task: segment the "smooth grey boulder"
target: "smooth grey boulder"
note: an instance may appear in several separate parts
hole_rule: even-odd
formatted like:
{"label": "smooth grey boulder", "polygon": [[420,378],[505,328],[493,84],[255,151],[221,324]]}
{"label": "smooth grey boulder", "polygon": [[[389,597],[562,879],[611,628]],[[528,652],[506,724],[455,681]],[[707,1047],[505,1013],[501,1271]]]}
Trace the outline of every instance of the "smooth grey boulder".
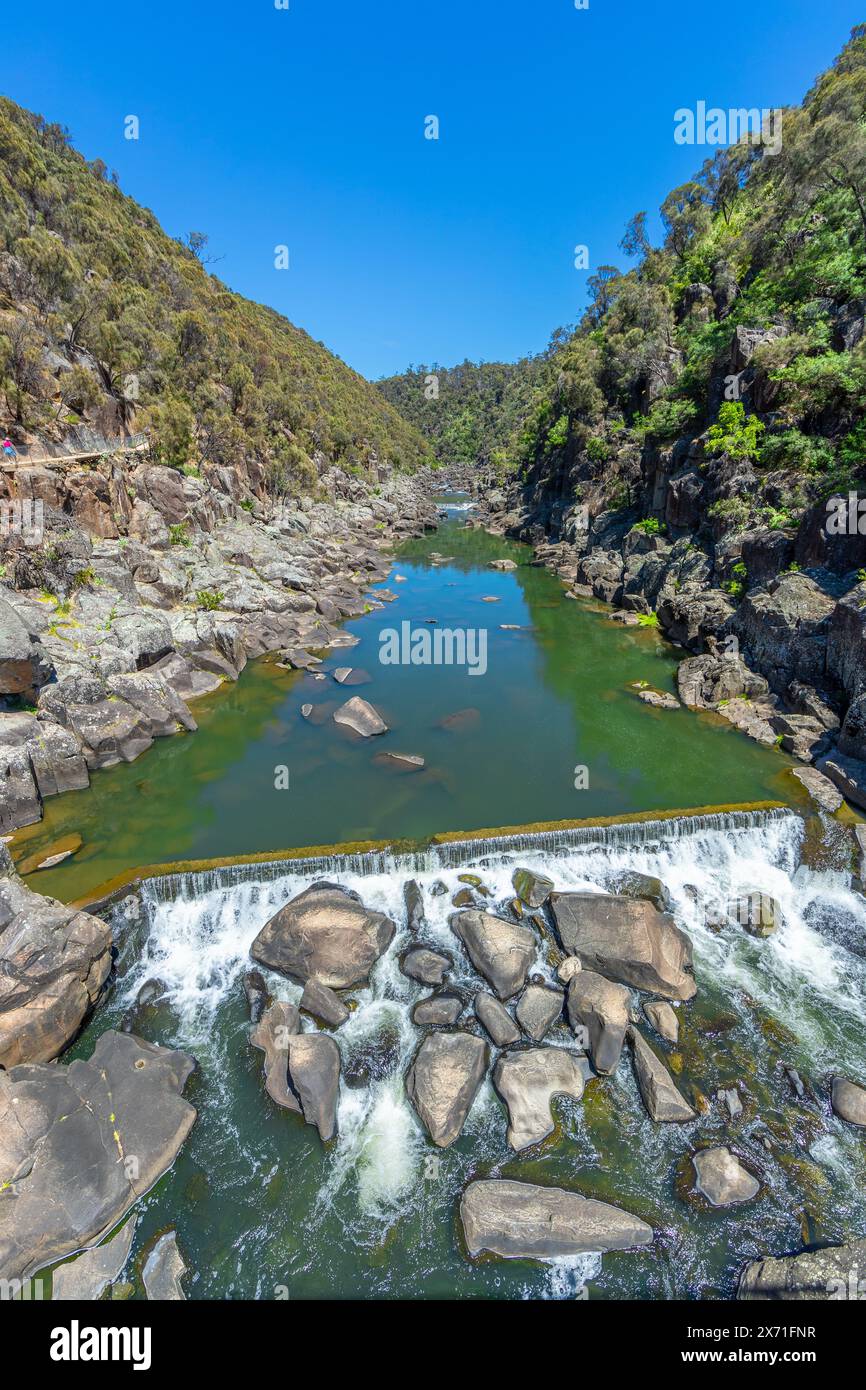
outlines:
{"label": "smooth grey boulder", "polygon": [[553,881],[545,875],[526,868],[516,868],[513,874],[512,883],[517,897],[529,907],[533,909],[540,907],[546,902],[554,887]]}
{"label": "smooth grey boulder", "polygon": [[749,1263],[741,1274],[736,1297],[742,1301],[812,1301],[862,1299],[864,1271],[866,1267],[866,1239],[859,1239],[846,1244],[779,1257],[768,1257]]}
{"label": "smooth grey boulder", "polygon": [[673,899],[661,879],[635,870],[630,870],[617,877],[615,891],[617,895],[650,901],[660,913],[670,913],[673,909]]}
{"label": "smooth grey boulder", "polygon": [[264,1071],[266,1092],[276,1104],[296,1113],[301,1113],[300,1103],[290,1087],[288,1077],[288,1053],[289,1039],[299,1031],[300,1024],[298,1009],[291,1003],[277,1001],[265,1010],[250,1034],[250,1044],[265,1052]]}
{"label": "smooth grey boulder", "polygon": [[678,1040],[679,1034],[679,1021],[676,1013],[670,1004],[665,1001],[650,1001],[643,1004],[643,1011],[650,1024],[664,1040],[675,1044]]}
{"label": "smooth grey boulder", "polygon": [[[834,1077],[832,1084],[831,1097],[833,1112],[847,1122],[858,1127],[866,1127],[866,1089],[842,1077]],[[866,1269],[863,1276],[866,1278]]]}
{"label": "smooth grey boulder", "polygon": [[271,918],[253,942],[250,953],[259,964],[305,983],[313,977],[333,989],[347,988],[367,981],[371,969],[390,944],[396,929],[393,921],[381,913],[366,909],[356,894],[332,884],[323,883],[313,885],[288,903]]}
{"label": "smooth grey boulder", "polygon": [[460,996],[450,991],[443,990],[417,1002],[412,1011],[412,1021],[417,1026],[446,1026],[455,1024],[463,1013],[464,1003]]}
{"label": "smooth grey boulder", "polygon": [[426,925],[426,920],[423,902],[423,893],[417,881],[413,879],[407,881],[404,885],[403,893],[407,914],[407,926],[410,931],[415,932],[421,931]]}
{"label": "smooth grey boulder", "polygon": [[509,1046],[519,1041],[521,1035],[520,1030],[508,1010],[492,995],[481,991],[475,995],[474,1008],[477,1017],[495,1045],[500,1048]]}
{"label": "smooth grey boulder", "polygon": [[0,1278],[24,1278],[99,1239],[116,1226],[133,1205],[173,1163],[197,1116],[181,1092],[196,1063],[187,1053],[150,1044],[131,1034],[109,1031],[98,1037],[90,1060],[61,1064],[20,1065],[0,1074],[0,1169],[8,1186],[0,1205]]}
{"label": "smooth grey boulder", "polygon": [[484,1077],[489,1059],[489,1050],[483,1039],[461,1031],[453,1033],[430,1033],[421,1043],[406,1077],[406,1091],[428,1135],[438,1147],[448,1147],[459,1136]]}
{"label": "smooth grey boulder", "polygon": [[453,964],[452,957],[423,946],[418,946],[410,949],[401,959],[400,968],[404,976],[431,987],[441,985]]}
{"label": "smooth grey boulder", "polygon": [[680,1093],[665,1065],[635,1027],[630,1027],[627,1033],[632,1046],[635,1072],[640,1092],[648,1113],[654,1121],[684,1123],[696,1119],[696,1113]]}
{"label": "smooth grey boulder", "polygon": [[349,1017],[350,1011],[334,991],[315,978],[307,981],[300,1000],[300,1009],[331,1027],[340,1027]]}
{"label": "smooth grey boulder", "polygon": [[31,891],[16,878],[0,877],[0,1066],[10,1068],[21,1063],[50,1061],[74,1039],[84,1019],[97,1001],[111,969],[111,930],[102,920]]}
{"label": "smooth grey boulder", "polygon": [[176,1231],[172,1230],[161,1235],[155,1243],[146,1258],[142,1271],[142,1280],[148,1301],[182,1301],[186,1298],[181,1285],[181,1280],[186,1271],[186,1267],[177,1245]]}
{"label": "smooth grey boulder", "polygon": [[528,971],[536,955],[538,943],[534,933],[528,928],[509,922],[483,910],[469,909],[453,914],[450,919],[451,928],[464,945],[472,963],[493,989],[501,1001],[507,999],[518,992],[524,985]]}
{"label": "smooth grey boulder", "polygon": [[127,1262],[134,1237],[137,1220],[132,1216],[117,1233],[97,1247],[86,1250],[72,1262],[61,1265],[52,1272],[52,1301],[97,1300],[108,1286],[117,1281]]}
{"label": "smooth grey boulder", "polygon": [[693,1156],[692,1162],[695,1170],[697,1190],[702,1193],[713,1206],[725,1207],[750,1201],[760,1192],[760,1184],[727,1147],[720,1146],[700,1151]]}
{"label": "smooth grey boulder", "polygon": [[521,995],[515,1010],[516,1019],[525,1033],[536,1042],[541,1042],[553,1024],[562,1014],[565,996],[563,991],[536,984],[529,984]]}
{"label": "smooth grey boulder", "polygon": [[323,1142],[330,1140],[335,1134],[340,1075],[340,1052],[333,1038],[321,1033],[292,1034],[288,1039],[288,1070],[291,1087],[299,1099],[302,1113],[307,1123],[316,1127]]}
{"label": "smooth grey boulder", "polygon": [[551,1110],[551,1100],[556,1095],[566,1095],[580,1100],[584,1089],[584,1070],[579,1058],[562,1048],[542,1047],[509,1052],[500,1056],[493,1071],[493,1086],[508,1109],[507,1142],[517,1151],[539,1142],[553,1132],[555,1125]]}
{"label": "smooth grey boulder", "polygon": [[585,1034],[587,1048],[595,1071],[601,1074],[609,1074],[616,1070],[622,1050],[628,1025],[629,991],[623,986],[610,981],[592,971],[582,970],[572,977],[568,987],[567,1006],[569,1022],[579,1041]]}
{"label": "smooth grey boulder", "polygon": [[550,900],[557,929],[564,949],[579,958],[583,967],[616,981],[678,1000],[691,999],[696,992],[696,984],[691,974],[692,950],[690,941],[669,916],[659,912],[649,900],[602,894],[570,893],[552,895]]}
{"label": "smooth grey boulder", "polygon": [[502,1179],[472,1181],[463,1194],[460,1204],[460,1217],[468,1252],[472,1257],[485,1251],[504,1258],[547,1259],[600,1251],[627,1250],[652,1244],[654,1232],[646,1222],[619,1207],[558,1188]]}
{"label": "smooth grey boulder", "polygon": [[805,788],[815,803],[823,810],[831,814],[838,810],[844,799],[842,794],[830,779],[816,768],[817,767],[806,767],[792,768],[792,774]]}
{"label": "smooth grey boulder", "polygon": [[386,733],[388,728],[374,707],[360,697],[355,696],[334,712],[333,718],[336,723],[346,726],[365,738]]}
{"label": "smooth grey boulder", "polygon": [[246,971],[243,977],[242,984],[249,1011],[250,1022],[255,1025],[261,1020],[265,1010],[271,1002],[271,997],[264,977],[259,970]]}

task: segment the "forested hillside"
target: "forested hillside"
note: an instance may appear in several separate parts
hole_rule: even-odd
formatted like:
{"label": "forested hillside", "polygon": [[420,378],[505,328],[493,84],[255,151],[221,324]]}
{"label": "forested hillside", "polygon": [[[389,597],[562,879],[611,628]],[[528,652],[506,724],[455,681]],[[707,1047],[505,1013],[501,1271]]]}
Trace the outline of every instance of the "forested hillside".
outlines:
{"label": "forested hillside", "polygon": [[156,459],[169,465],[188,468],[252,461],[276,490],[306,490],[329,462],[356,471],[374,460],[410,468],[428,456],[424,443],[371,385],[281,315],[233,293],[209,271],[206,238],[192,232],[184,243],[165,234],[154,215],[123,193],[100,159],[89,163],[72,148],[65,130],[0,98],[0,424],[19,444],[35,438],[58,441],[85,424],[109,438],[148,427]]}

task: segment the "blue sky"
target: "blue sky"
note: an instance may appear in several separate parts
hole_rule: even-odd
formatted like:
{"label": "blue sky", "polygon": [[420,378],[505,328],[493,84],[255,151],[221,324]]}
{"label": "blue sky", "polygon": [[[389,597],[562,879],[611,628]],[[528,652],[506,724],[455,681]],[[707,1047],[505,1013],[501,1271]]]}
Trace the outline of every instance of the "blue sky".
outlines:
{"label": "blue sky", "polygon": [[[279,309],[368,377],[402,370],[410,363],[510,359],[544,348],[553,328],[577,319],[586,301],[586,273],[573,268],[573,246],[587,244],[592,265],[625,262],[617,245],[627,219],[640,208],[654,213],[666,192],[698,168],[705,152],[673,143],[673,112],[703,99],[710,105],[770,107],[798,101],[863,18],[863,5],[845,0],[766,0],[754,7],[682,4],[679,0],[594,0],[580,12],[570,0],[296,0],[280,11],[271,0],[153,0],[134,5],[80,0],[8,5],[3,21],[5,95],[68,126],[80,151],[117,169],[124,190],[152,209],[170,233],[208,232],[217,273],[239,292]],[[424,139],[424,118],[436,114],[441,124],[439,141]],[[140,118],[140,140],[124,140],[124,116]],[[290,269],[274,269],[274,246],[289,246]]]}

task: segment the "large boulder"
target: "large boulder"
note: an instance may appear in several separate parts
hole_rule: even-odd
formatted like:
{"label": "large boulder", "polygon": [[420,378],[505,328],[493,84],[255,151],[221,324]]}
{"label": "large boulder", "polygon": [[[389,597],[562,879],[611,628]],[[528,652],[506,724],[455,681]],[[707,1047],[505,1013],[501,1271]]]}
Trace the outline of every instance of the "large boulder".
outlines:
{"label": "large boulder", "polygon": [[564,1049],[551,1047],[542,1047],[504,1053],[497,1061],[492,1078],[495,1089],[507,1107],[509,1116],[507,1139],[512,1148],[519,1151],[542,1140],[555,1130],[550,1101],[556,1095],[567,1095],[580,1100],[584,1089],[584,1069],[579,1058]]}
{"label": "large boulder", "polygon": [[432,1033],[425,1037],[415,1056],[406,1078],[407,1094],[432,1141],[439,1147],[448,1147],[459,1136],[485,1074],[489,1059],[489,1049],[483,1040],[468,1033],[460,1031],[453,1033]]}
{"label": "large boulder", "polygon": [[786,572],[761,589],[751,590],[744,596],[730,625],[739,640],[748,664],[764,674],[773,690],[782,694],[794,677],[811,684],[821,684],[825,676],[828,632],[836,601],[805,573]]}
{"label": "large boulder", "polygon": [[348,727],[363,737],[369,737],[386,733],[388,728],[373,706],[359,697],[353,697],[336,711],[333,716],[334,722]]}
{"label": "large boulder", "polygon": [[460,1205],[460,1217],[468,1252],[473,1256],[485,1251],[504,1258],[547,1259],[600,1251],[626,1250],[651,1244],[653,1229],[639,1218],[613,1205],[558,1188],[502,1179],[472,1181],[463,1194]]}
{"label": "large boulder", "polygon": [[401,972],[412,980],[430,986],[441,986],[453,963],[451,957],[423,946],[417,946],[410,949],[403,957],[400,964]]}
{"label": "large boulder", "polygon": [[742,697],[750,699],[766,697],[769,683],[761,676],[755,675],[737,656],[705,653],[680,662],[677,672],[678,689],[681,701],[690,708],[703,709],[716,709],[720,703]]}
{"label": "large boulder", "polygon": [[21,1063],[46,1062],[58,1056],[71,1041],[99,996],[111,969],[111,930],[99,919],[32,892],[15,878],[0,878],[0,1065],[9,1068]]}
{"label": "large boulder", "polygon": [[38,633],[32,630],[24,619],[8,601],[0,596],[0,695],[32,695],[53,676],[53,669],[50,660],[44,650]]}
{"label": "large boulder", "polygon": [[555,922],[564,950],[579,958],[583,967],[613,980],[655,993],[670,999],[689,1000],[696,992],[695,981],[691,975],[692,951],[689,939],[667,914],[660,913],[650,901],[619,896],[584,893],[552,894],[551,903]]}
{"label": "large boulder", "polygon": [[493,996],[480,990],[475,996],[474,1007],[477,1018],[490,1037],[495,1046],[502,1048],[516,1043],[521,1038],[520,1030],[508,1010]]}
{"label": "large boulder", "polygon": [[826,655],[826,669],[828,677],[838,685],[850,701],[866,690],[866,582],[860,582],[839,599],[830,618]]}
{"label": "large boulder", "polygon": [[542,906],[549,896],[554,886],[553,881],[545,875],[527,868],[516,868],[513,874],[512,881],[516,895],[525,905],[532,909]]}
{"label": "large boulder", "polygon": [[849,1243],[777,1258],[769,1257],[749,1263],[741,1274],[736,1299],[744,1301],[812,1301],[862,1299],[864,1271],[866,1267],[866,1238]]}
{"label": "large boulder", "polygon": [[184,1301],[186,1297],[182,1288],[181,1280],[186,1272],[186,1266],[178,1248],[176,1232],[172,1230],[163,1233],[156,1241],[147,1256],[142,1269],[142,1280],[148,1301]]}
{"label": "large boulder", "polygon": [[331,1027],[340,1027],[349,1017],[349,1010],[337,994],[317,979],[307,980],[300,1002],[300,1009]]}
{"label": "large boulder", "polygon": [[601,1074],[609,1074],[615,1071],[619,1061],[628,1025],[629,991],[623,986],[612,982],[592,971],[581,969],[569,982],[567,1005],[569,1022],[579,1040],[584,1037],[594,1069]]}
{"label": "large boulder", "polygon": [[120,1230],[100,1245],[85,1251],[75,1260],[61,1265],[52,1272],[52,1302],[59,1301],[98,1300],[108,1286],[116,1281],[124,1269],[130,1253],[136,1227],[136,1220],[133,1215]]}
{"label": "large boulder", "polygon": [[63,1065],[20,1065],[0,1074],[0,1167],[5,1187],[0,1196],[0,1279],[21,1279],[79,1249],[99,1242],[169,1168],[195,1121],[196,1111],[181,1095],[195,1062],[188,1054],[148,1043],[133,1035],[109,1031],[99,1037],[89,1060]]}
{"label": "large boulder", "polygon": [[538,942],[531,929],[505,920],[482,910],[470,909],[453,914],[450,919],[451,928],[464,945],[472,963],[502,1000],[510,998],[523,987],[529,969],[535,958]]}
{"label": "large boulder", "polygon": [[519,1000],[515,1011],[516,1019],[525,1033],[535,1042],[541,1042],[553,1024],[561,1017],[565,997],[562,990],[551,988],[542,984],[531,983],[525,989]]}
{"label": "large boulder", "polygon": [[300,1101],[301,1111],[307,1123],[316,1127],[323,1142],[330,1140],[335,1134],[340,1075],[340,1052],[334,1040],[324,1033],[291,1034],[288,1039],[288,1071],[290,1085]]}
{"label": "large boulder", "polygon": [[635,1073],[641,1095],[648,1113],[655,1122],[686,1123],[696,1118],[696,1113],[679,1091],[665,1065],[635,1027],[630,1027],[628,1035],[632,1045]]}
{"label": "large boulder", "polygon": [[760,1183],[727,1147],[721,1146],[698,1151],[692,1159],[695,1172],[697,1189],[714,1207],[725,1207],[750,1201],[760,1192]]}
{"label": "large boulder", "polygon": [[[858,1127],[866,1127],[866,1088],[842,1077],[835,1077],[832,1083],[831,1100],[834,1113],[847,1122]],[[863,1276],[866,1278],[866,1269]]]}
{"label": "large boulder", "polygon": [[258,963],[303,983],[314,978],[333,989],[346,988],[366,982],[374,965],[388,947],[396,931],[394,922],[383,914],[366,908],[356,894],[332,884],[321,883],[313,885],[288,903],[271,918],[253,942],[250,953]]}
{"label": "large boulder", "polygon": [[250,1033],[250,1043],[265,1053],[264,1066],[265,1088],[267,1093],[276,1104],[296,1113],[301,1113],[300,1102],[290,1087],[288,1076],[288,1049],[290,1037],[298,1033],[300,1026],[299,1014],[296,1005],[278,1000],[263,1012]]}

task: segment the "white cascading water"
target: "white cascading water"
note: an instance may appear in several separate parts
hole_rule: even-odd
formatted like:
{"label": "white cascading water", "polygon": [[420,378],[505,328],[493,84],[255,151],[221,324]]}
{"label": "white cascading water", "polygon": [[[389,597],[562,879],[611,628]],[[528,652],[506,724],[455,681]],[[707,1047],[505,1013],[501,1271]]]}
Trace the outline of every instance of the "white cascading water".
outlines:
{"label": "white cascading water", "polygon": [[[123,983],[124,1003],[131,1004],[146,979],[162,980],[178,1023],[174,1043],[212,1058],[218,1046],[213,1027],[216,1010],[250,967],[249,946],[265,922],[291,898],[323,876],[356,891],[367,906],[387,913],[399,926],[393,944],[375,968],[368,989],[351,991],[359,1007],[334,1035],[344,1056],[386,1027],[396,1038],[394,1071],[364,1087],[341,1086],[338,1139],[318,1201],[329,1207],[336,1195],[353,1187],[359,1216],[387,1226],[411,1199],[430,1151],[403,1090],[403,1075],[422,1033],[410,1021],[411,1004],[426,991],[402,975],[398,958],[413,939],[405,927],[404,882],[414,876],[423,890],[427,924],[423,939],[452,953],[456,964],[448,983],[474,991],[480,985],[448,924],[459,874],[475,869],[491,892],[491,906],[513,897],[512,874],[517,865],[538,869],[552,877],[558,890],[609,892],[621,872],[632,869],[661,878],[673,900],[676,919],[693,940],[697,983],[711,982],[732,998],[745,992],[797,1038],[813,1075],[844,1069],[850,1076],[866,1076],[866,1041],[854,1023],[862,1019],[866,992],[866,904],[841,872],[815,872],[798,865],[804,823],[794,813],[776,812],[629,826],[520,838],[513,846],[501,841],[434,848],[425,856],[389,861],[386,856],[305,864],[257,865],[145,884],[147,938],[143,955]],[[772,895],[782,907],[784,925],[769,939],[757,941],[733,923],[716,932],[705,925],[708,914],[729,900],[756,891]],[[838,1185],[851,1178],[845,1150],[849,1137],[832,1124],[810,1153]],[[592,1276],[598,1257],[551,1262],[549,1292],[555,1297]],[[466,1126],[469,1134],[504,1124],[504,1112],[487,1078]],[[273,975],[268,982],[276,997],[298,1001],[301,987]],[[550,979],[553,975],[540,948],[535,970]],[[840,919],[846,926],[841,939],[832,929]],[[304,1016],[303,1029],[315,1029],[314,1021]]]}

